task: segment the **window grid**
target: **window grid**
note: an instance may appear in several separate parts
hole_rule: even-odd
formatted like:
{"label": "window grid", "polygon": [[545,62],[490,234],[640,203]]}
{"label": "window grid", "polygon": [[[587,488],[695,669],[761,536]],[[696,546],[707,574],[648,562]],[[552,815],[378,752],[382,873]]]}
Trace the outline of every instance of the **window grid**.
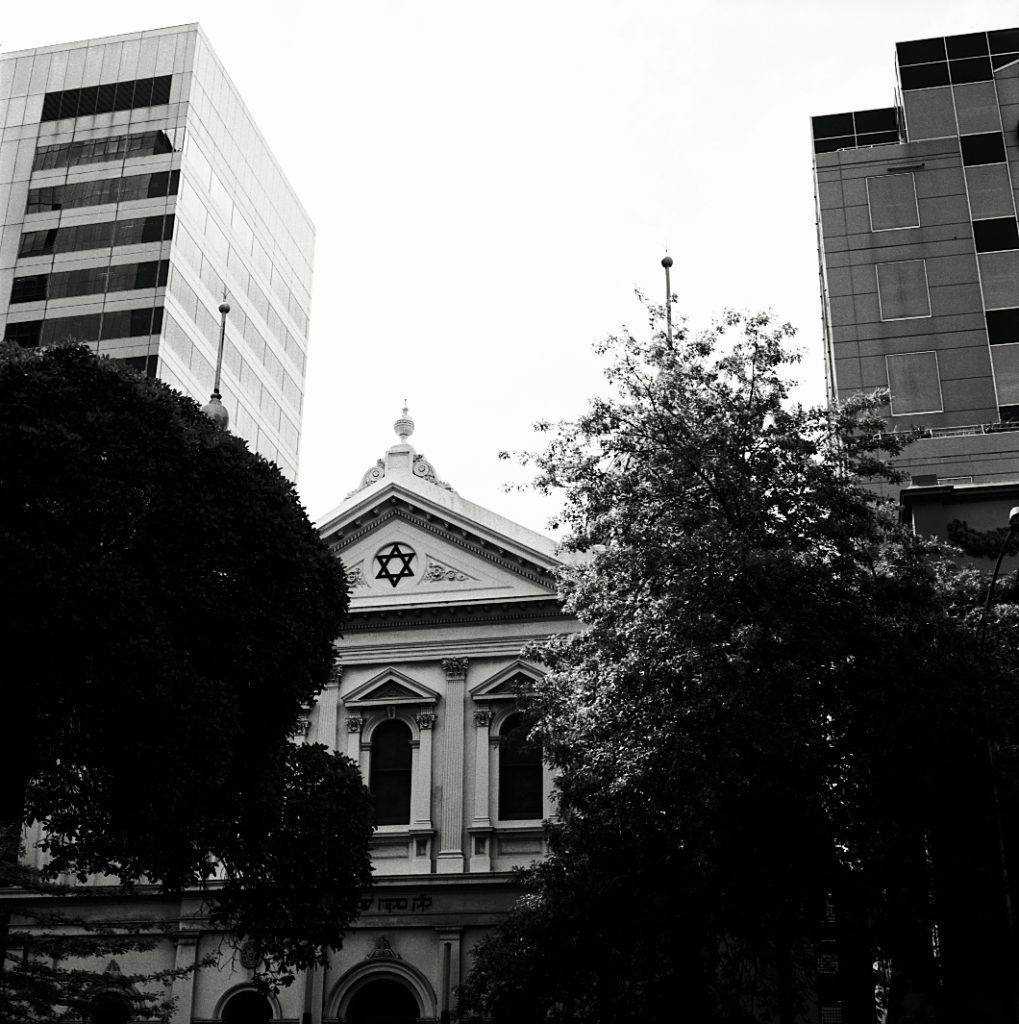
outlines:
{"label": "window grid", "polygon": [[169,103],[172,76],[160,76],[152,78],[130,80],[107,84],[45,93],[41,117],[42,122],[166,104]]}

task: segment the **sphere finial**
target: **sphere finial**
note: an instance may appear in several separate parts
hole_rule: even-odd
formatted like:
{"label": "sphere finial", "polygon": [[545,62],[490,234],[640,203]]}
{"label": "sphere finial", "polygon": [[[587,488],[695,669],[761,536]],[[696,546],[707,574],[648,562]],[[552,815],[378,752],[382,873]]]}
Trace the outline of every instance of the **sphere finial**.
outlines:
{"label": "sphere finial", "polygon": [[409,436],[413,433],[415,426],[414,422],[409,416],[406,398],[402,410],[402,416],[395,421],[394,425],[394,429],[401,443],[406,443]]}
{"label": "sphere finial", "polygon": [[210,418],[215,424],[224,430],[228,429],[229,423],[229,413],[222,403],[220,394],[218,390],[213,392],[208,403],[203,406],[201,410],[203,414]]}
{"label": "sphere finial", "polygon": [[673,259],[668,255],[662,258],[661,264],[664,268],[668,269],[673,266]]}

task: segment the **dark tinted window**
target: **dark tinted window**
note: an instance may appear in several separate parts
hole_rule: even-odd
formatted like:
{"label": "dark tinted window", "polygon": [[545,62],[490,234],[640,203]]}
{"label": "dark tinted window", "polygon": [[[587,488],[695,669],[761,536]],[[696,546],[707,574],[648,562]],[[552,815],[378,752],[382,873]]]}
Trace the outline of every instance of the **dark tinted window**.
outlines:
{"label": "dark tinted window", "polygon": [[1019,249],[1019,229],[1015,217],[1005,217],[982,220],[973,222],[974,234],[977,252],[989,252]]}
{"label": "dark tinted window", "polygon": [[1014,51],[1019,51],[1019,28],[1008,29],[989,32],[988,37],[991,53],[1008,53]]}
{"label": "dark tinted window", "polygon": [[543,817],[541,745],[528,739],[529,727],[522,715],[516,714],[506,720],[500,731],[499,760],[499,796],[498,813],[501,820],[539,819]]}
{"label": "dark tinted window", "polygon": [[983,81],[990,81],[992,77],[992,70],[989,56],[982,57],[950,61],[950,71],[952,84],[959,84]]}
{"label": "dark tinted window", "polygon": [[382,723],[373,733],[371,750],[369,786],[375,802],[375,820],[377,825],[394,824],[408,824],[410,820],[411,774],[412,755],[410,730],[406,724],[395,720]]}
{"label": "dark tinted window", "polygon": [[1019,309],[1013,308],[989,311],[986,314],[989,344],[1006,344],[1019,342]]}
{"label": "dark tinted window", "polygon": [[104,113],[167,103],[170,95],[171,75],[161,77],[132,80],[47,93],[44,98],[41,120],[46,121],[62,118]]}
{"label": "dark tinted window", "polygon": [[855,130],[852,112],[843,114],[825,115],[813,117],[812,122],[813,134],[815,139],[835,137],[854,134]]}
{"label": "dark tinted window", "polygon": [[117,160],[130,157],[152,155],[172,152],[173,148],[165,132],[156,131],[126,135],[114,136],[98,139],[48,145],[37,147],[33,164],[33,170],[49,169]]}
{"label": "dark tinted window", "polygon": [[960,140],[964,165],[971,166],[991,163],[1004,162],[1006,158],[1004,140],[1001,132],[992,132],[972,135],[962,136]]}
{"label": "dark tinted window", "polygon": [[946,56],[945,42],[942,37],[898,43],[896,47],[899,66],[912,64],[927,63],[933,61],[944,60]]}
{"label": "dark tinted window", "polygon": [[15,323],[8,323],[4,332],[4,340],[17,343],[25,347],[35,347],[40,341],[42,320],[34,320]]}
{"label": "dark tinted window", "polygon": [[156,198],[176,194],[179,180],[179,171],[158,172],[70,183],[62,185],[30,189],[25,213],[33,213],[111,204],[147,198]]}
{"label": "dark tinted window", "polygon": [[891,131],[898,132],[898,123],[895,108],[879,108],[854,112],[853,116],[855,124],[855,130],[858,134]]}
{"label": "dark tinted window", "polygon": [[97,313],[64,317],[48,318],[43,321],[40,342],[45,345],[66,341],[93,342],[98,341],[100,336],[101,315]]}
{"label": "dark tinted window", "polygon": [[947,37],[945,41],[949,58],[963,58],[980,56],[988,54],[988,41],[985,33],[981,32]]}
{"label": "dark tinted window", "polygon": [[154,353],[153,355],[120,358],[116,360],[132,369],[149,377],[155,377],[158,369],[158,358]]}
{"label": "dark tinted window", "polygon": [[949,70],[947,62],[921,64],[900,67],[900,83],[904,90],[927,88],[948,84],[950,81]]}
{"label": "dark tinted window", "polygon": [[33,275],[17,278],[13,280],[10,300],[11,304],[43,300],[47,299],[47,275]]}

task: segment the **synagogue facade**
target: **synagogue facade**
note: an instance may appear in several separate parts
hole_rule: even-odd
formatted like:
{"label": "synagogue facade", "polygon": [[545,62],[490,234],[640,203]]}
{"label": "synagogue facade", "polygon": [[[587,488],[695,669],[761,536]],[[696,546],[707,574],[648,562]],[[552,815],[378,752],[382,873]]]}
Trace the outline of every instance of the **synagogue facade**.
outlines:
{"label": "synagogue facade", "polygon": [[[354,759],[375,799],[376,826],[372,846],[375,885],[363,894],[360,916],[326,966],[298,973],[295,984],[268,998],[253,984],[260,957],[251,945],[236,946],[208,927],[199,892],[174,900],[140,885],[133,895],[92,899],[97,916],[151,922],[153,949],[93,965],[97,972],[133,974],[216,961],[173,980],[174,1024],[251,1024],[270,1020],[302,1024],[446,1022],[456,1015],[456,989],[470,969],[470,952],[520,895],[512,871],[544,856],[543,820],[553,813],[551,776],[517,706],[520,686],[540,676],[543,667],[522,652],[528,643],[578,628],[556,601],[555,573],[560,563],[552,541],[463,499],[407,441],[414,427],[405,412],[395,425],[399,440],[364,475],[357,489],[319,523],[320,534],[346,571],[351,602],[332,677],[302,720],[294,742],[321,743]],[[113,1002],[96,1020],[126,1021],[128,1009]]]}

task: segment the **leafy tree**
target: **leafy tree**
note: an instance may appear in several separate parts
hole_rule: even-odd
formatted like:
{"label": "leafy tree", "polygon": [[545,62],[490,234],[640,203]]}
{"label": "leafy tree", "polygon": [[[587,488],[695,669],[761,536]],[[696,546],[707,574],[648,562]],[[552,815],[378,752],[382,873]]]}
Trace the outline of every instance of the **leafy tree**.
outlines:
{"label": "leafy tree", "polygon": [[[196,886],[210,893],[210,921],[256,943],[268,980],[283,983],[341,941],[344,929],[356,915],[359,890],[369,882],[370,801],[352,762],[317,745],[294,745],[289,738],[300,715],[327,680],[347,596],[342,572],[311,526],[291,484],[269,463],[205,417],[194,403],[154,380],[139,377],[74,345],[33,352],[5,346],[0,364],[0,562],[3,572],[8,679],[4,711],[10,727],[0,748],[0,819],[13,833],[29,822],[41,822],[51,879],[64,872],[116,876],[125,887],[146,879],[171,894]],[[12,1019],[26,969],[20,962],[5,971],[6,1019]]]}
{"label": "leafy tree", "polygon": [[[975,641],[980,579],[957,570],[935,543],[909,534],[864,485],[869,477],[897,478],[885,460],[902,442],[882,432],[882,395],[859,397],[832,411],[792,406],[783,372],[790,329],[762,316],[729,315],[705,334],[672,340],[658,329],[647,342],[627,334],[604,343],[614,395],[594,401],[575,422],[541,426],[551,441],[533,460],[540,490],[563,492],[567,549],[592,555],[561,573],[561,599],[585,628],[529,649],[550,671],[526,696],[536,733],[558,774],[558,819],[549,825],[550,858],[525,874],[527,893],[502,927],[481,945],[461,998],[464,1012],[493,1012],[497,1020],[557,1018],[590,1021],[793,1021],[825,995],[816,957],[837,950],[844,1019],[875,1021],[874,986],[882,986],[889,1019],[1009,1019],[1008,947],[995,821],[1014,821],[1016,798],[1001,772],[1009,753],[1000,749],[992,786],[986,740],[1003,740],[1017,723],[1015,656],[1005,643],[983,657]],[[825,908],[833,898],[837,923],[825,924]]]}

